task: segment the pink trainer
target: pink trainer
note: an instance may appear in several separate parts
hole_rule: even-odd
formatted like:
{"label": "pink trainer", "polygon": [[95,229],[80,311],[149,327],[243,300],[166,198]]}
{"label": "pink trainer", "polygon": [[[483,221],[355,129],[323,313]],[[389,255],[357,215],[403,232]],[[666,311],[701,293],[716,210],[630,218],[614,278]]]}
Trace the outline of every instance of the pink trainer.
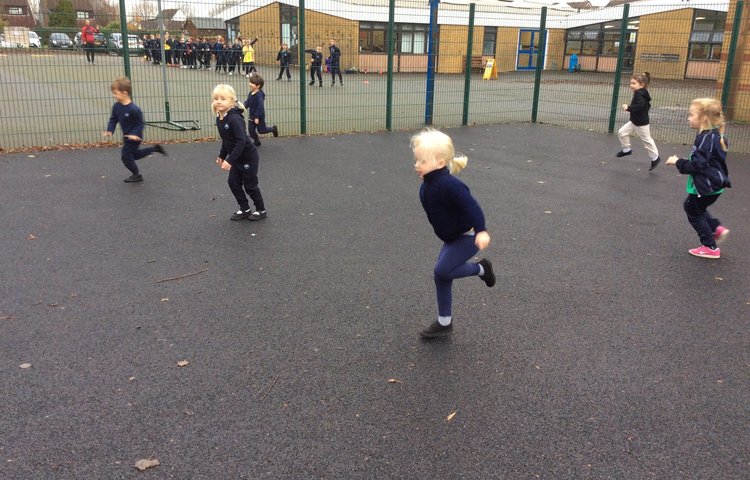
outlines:
{"label": "pink trainer", "polygon": [[692,255],[703,258],[714,259],[720,259],[720,249],[717,247],[716,249],[712,249],[708,247],[701,245],[702,246],[687,251]]}
{"label": "pink trainer", "polygon": [[714,233],[714,240],[715,240],[717,244],[719,244],[726,240],[730,231],[730,230],[720,225],[716,228],[716,229]]}

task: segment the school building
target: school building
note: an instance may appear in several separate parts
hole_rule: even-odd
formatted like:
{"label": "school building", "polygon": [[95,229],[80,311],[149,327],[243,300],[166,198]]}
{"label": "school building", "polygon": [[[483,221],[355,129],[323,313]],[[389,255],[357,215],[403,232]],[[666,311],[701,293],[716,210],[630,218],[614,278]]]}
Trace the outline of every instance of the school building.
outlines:
{"label": "school building", "polygon": [[[699,1],[667,0],[645,0],[629,4],[622,71],[649,72],[656,78],[717,80],[717,97],[721,97],[737,0]],[[385,72],[387,67],[388,2],[360,0],[350,2],[334,0],[311,0],[305,2],[305,49],[312,49],[320,45],[326,53],[329,38],[335,38],[342,53],[341,70],[350,68],[363,72]],[[615,72],[620,44],[623,13],[623,4],[613,6],[582,11],[548,9],[546,21],[546,54],[543,59],[545,69],[566,70],[574,53],[583,71]],[[534,70],[539,59],[540,25],[540,8],[521,9],[504,7],[490,9],[479,3],[475,13],[471,66],[481,68],[488,59],[494,59],[498,72]],[[258,37],[256,58],[259,63],[274,64],[280,42],[286,42],[297,60],[299,14],[297,0],[260,0],[250,5],[237,5],[222,12],[230,40],[238,35],[248,38]],[[394,72],[426,72],[429,19],[428,0],[424,4],[396,2],[395,14]],[[436,68],[437,73],[462,73],[465,69],[469,18],[469,5],[444,3],[439,5],[437,25]],[[746,8],[742,16],[732,77],[727,112],[729,119],[750,122],[750,9]]]}

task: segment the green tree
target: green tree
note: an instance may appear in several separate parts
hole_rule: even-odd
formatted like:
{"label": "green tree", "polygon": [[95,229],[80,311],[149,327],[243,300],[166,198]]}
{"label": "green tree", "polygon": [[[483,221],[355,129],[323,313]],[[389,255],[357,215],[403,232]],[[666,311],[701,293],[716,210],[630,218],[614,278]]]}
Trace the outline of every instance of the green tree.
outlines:
{"label": "green tree", "polygon": [[60,0],[56,8],[50,11],[49,22],[49,27],[56,27],[76,29],[77,25],[76,20],[76,13],[71,0]]}

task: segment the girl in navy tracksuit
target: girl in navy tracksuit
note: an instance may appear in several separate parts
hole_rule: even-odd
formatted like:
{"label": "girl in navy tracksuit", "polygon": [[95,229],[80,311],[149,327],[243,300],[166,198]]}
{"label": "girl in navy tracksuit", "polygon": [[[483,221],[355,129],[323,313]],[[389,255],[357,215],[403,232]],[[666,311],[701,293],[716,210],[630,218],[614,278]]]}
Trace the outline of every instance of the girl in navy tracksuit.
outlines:
{"label": "girl in navy tracksuit", "polygon": [[[264,219],[267,215],[258,182],[259,154],[248,138],[245,129],[245,121],[243,116],[244,106],[238,102],[234,89],[228,85],[217,85],[213,91],[212,98],[212,108],[217,117],[216,124],[222,143],[220,153],[215,162],[223,169],[229,171],[228,180],[229,187],[241,209],[231,216],[231,220],[236,220],[248,219],[252,221]],[[251,211],[245,191],[254,204],[257,211]]]}
{"label": "girl in navy tracksuit", "polygon": [[711,216],[707,209],[716,201],[726,188],[731,187],[726,161],[727,141],[724,135],[724,122],[721,103],[717,100],[709,98],[694,99],[689,108],[688,121],[690,127],[699,130],[688,160],[673,155],[667,160],[666,165],[675,165],[680,173],[689,175],[686,188],[688,196],[684,203],[684,208],[689,222],[699,235],[701,246],[687,251],[692,255],[704,258],[715,259],[720,258],[720,249],[716,246],[727,238],[729,230],[723,226],[719,220]]}
{"label": "girl in navy tracksuit", "polygon": [[274,137],[278,137],[278,129],[276,125],[269,128],[265,122],[265,111],[264,106],[265,94],[262,89],[264,84],[263,78],[255,71],[248,79],[249,83],[250,91],[244,105],[248,112],[248,133],[253,140],[255,146],[261,146],[258,134],[272,133]]}
{"label": "girl in navy tracksuit", "polygon": [[451,309],[452,305],[452,283],[454,279],[477,275],[490,287],[495,285],[495,277],[491,262],[485,258],[477,263],[468,262],[478,251],[486,248],[490,242],[490,236],[485,227],[485,219],[481,208],[465,184],[453,175],[465,167],[468,158],[462,155],[456,156],[451,139],[445,133],[432,129],[426,129],[411,138],[411,145],[415,160],[415,169],[423,181],[419,191],[420,200],[435,233],[444,243],[438,256],[434,271],[438,309],[438,319],[419,333],[424,338],[431,338],[448,334],[452,329]]}

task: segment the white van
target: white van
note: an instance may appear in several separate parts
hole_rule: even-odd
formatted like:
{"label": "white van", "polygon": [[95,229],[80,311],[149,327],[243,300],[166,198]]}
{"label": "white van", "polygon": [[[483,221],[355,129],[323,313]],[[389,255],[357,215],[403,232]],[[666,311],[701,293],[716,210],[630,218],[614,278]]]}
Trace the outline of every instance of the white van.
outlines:
{"label": "white van", "polygon": [[40,38],[37,33],[33,31],[29,31],[29,45],[30,47],[41,48],[41,42]]}

